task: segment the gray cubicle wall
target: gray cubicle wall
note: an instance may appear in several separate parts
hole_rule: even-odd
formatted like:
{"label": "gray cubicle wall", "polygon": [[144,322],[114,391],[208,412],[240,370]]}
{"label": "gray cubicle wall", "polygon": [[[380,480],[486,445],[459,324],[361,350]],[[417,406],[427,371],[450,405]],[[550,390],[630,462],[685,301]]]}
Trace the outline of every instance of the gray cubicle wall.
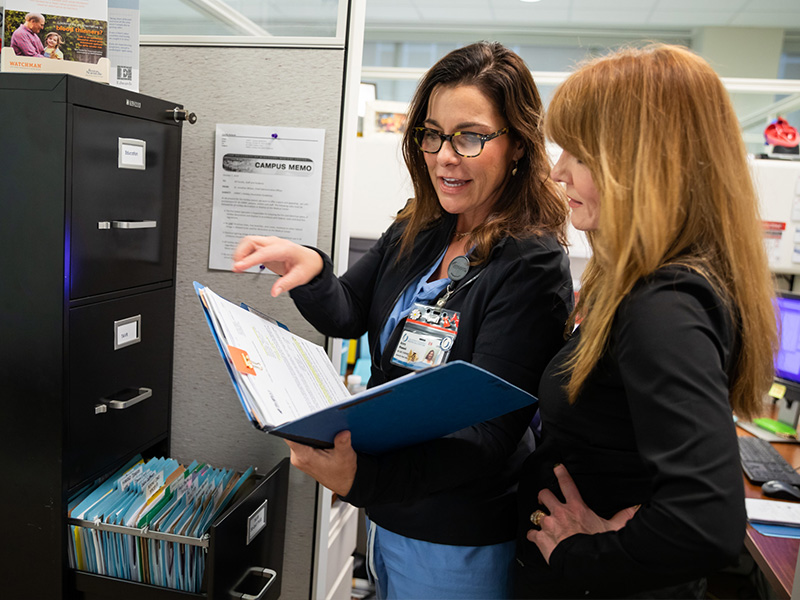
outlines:
{"label": "gray cubicle wall", "polygon": [[[246,420],[206,325],[191,282],[197,279],[228,298],[250,304],[286,323],[293,332],[321,344],[325,340],[301,318],[288,297],[271,299],[268,292],[275,276],[264,274],[241,274],[207,269],[212,206],[214,139],[216,123],[319,128],[325,129],[325,139],[318,246],[330,254],[332,244],[345,53],[340,49],[297,49],[142,46],[140,92],[182,104],[198,116],[196,125],[184,124],[178,239],[176,325],[172,427],[172,455],[181,460],[201,459],[212,464],[242,469],[251,464],[265,472],[288,453],[285,442],[254,429]],[[305,475],[292,468],[287,526],[282,599],[306,599],[310,594],[317,485]]]}

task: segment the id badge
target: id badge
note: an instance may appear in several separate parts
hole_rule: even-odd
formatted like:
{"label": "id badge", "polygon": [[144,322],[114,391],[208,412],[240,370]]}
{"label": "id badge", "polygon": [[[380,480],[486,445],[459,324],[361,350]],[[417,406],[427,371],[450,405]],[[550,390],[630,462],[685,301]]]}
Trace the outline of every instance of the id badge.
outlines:
{"label": "id badge", "polygon": [[414,370],[419,370],[441,364],[447,359],[457,334],[459,319],[459,312],[451,310],[415,303],[407,319],[397,347],[394,352],[390,363]]}

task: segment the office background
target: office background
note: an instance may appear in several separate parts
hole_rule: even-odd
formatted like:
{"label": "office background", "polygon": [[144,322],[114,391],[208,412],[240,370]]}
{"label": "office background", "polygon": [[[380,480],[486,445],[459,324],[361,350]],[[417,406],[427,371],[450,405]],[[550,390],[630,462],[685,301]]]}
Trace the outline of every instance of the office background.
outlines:
{"label": "office background", "polygon": [[[562,73],[584,57],[621,44],[656,40],[683,43],[706,57],[723,77],[800,79],[800,4],[795,0],[547,0],[532,4],[514,0],[385,0],[201,1],[165,2],[141,0],[141,92],[183,104],[199,116],[198,124],[184,128],[178,242],[176,334],[172,428],[172,451],[176,458],[199,459],[239,469],[253,463],[265,472],[288,452],[283,442],[254,430],[244,418],[202,317],[190,283],[194,279],[278,317],[300,335],[322,344],[325,340],[301,319],[288,299],[269,300],[267,293],[270,275],[239,275],[207,269],[211,207],[214,126],[219,123],[316,127],[326,130],[319,236],[319,247],[336,255],[343,266],[349,237],[368,238],[382,229],[403,199],[403,187],[388,191],[373,180],[388,177],[362,155],[354,139],[352,88],[360,81],[376,83],[378,100],[404,103],[410,98],[418,74],[454,47],[480,39],[496,39],[519,52],[535,72]],[[294,469],[291,479],[282,597],[289,599],[319,597],[321,584],[313,580],[315,544],[320,544],[320,495],[315,483]],[[765,93],[734,94],[739,115],[755,121],[744,133],[752,151],[759,149],[769,106],[798,94]],[[391,170],[391,182],[399,177],[390,146],[380,168]],[[800,127],[800,114],[788,103],[790,122]],[[542,83],[540,88],[546,100],[556,83]]]}

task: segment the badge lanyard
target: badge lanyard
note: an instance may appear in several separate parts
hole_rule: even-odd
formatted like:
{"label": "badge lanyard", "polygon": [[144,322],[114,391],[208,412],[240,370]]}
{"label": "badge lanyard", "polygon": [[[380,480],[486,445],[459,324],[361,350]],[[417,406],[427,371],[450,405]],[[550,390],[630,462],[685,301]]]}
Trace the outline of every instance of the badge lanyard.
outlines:
{"label": "badge lanyard", "polygon": [[393,364],[414,370],[419,370],[444,363],[449,354],[457,334],[460,313],[443,308],[454,291],[454,284],[463,279],[469,269],[469,259],[465,256],[458,256],[452,260],[447,269],[447,274],[451,281],[448,285],[445,294],[432,306],[415,303],[407,318],[399,342],[391,360]]}

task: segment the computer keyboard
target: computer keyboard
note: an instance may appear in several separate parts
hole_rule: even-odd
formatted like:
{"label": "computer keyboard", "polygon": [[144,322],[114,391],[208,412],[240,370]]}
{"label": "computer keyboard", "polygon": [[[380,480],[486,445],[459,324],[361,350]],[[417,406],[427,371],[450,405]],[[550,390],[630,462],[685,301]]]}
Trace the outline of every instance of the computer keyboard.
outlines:
{"label": "computer keyboard", "polygon": [[738,437],[741,462],[745,474],[752,483],[760,485],[769,480],[780,480],[788,482],[794,485],[800,485],[800,475],[794,469],[772,446],[770,442],[756,437]]}

